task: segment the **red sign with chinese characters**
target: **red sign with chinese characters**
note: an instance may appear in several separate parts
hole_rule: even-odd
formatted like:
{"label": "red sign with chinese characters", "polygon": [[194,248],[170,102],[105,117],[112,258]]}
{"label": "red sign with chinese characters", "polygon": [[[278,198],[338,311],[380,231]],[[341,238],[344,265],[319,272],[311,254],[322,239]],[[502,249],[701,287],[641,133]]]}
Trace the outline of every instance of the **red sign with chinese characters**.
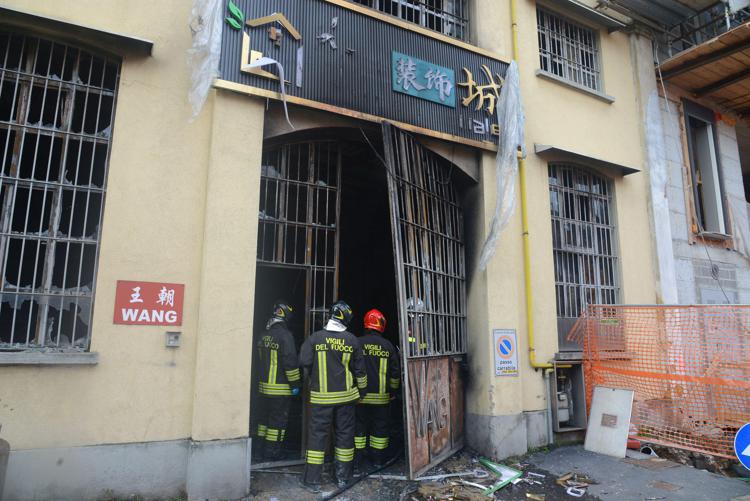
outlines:
{"label": "red sign with chinese characters", "polygon": [[185,284],[176,284],[156,282],[118,281],[116,290],[114,320],[114,324],[176,326],[182,326],[182,321],[184,292]]}

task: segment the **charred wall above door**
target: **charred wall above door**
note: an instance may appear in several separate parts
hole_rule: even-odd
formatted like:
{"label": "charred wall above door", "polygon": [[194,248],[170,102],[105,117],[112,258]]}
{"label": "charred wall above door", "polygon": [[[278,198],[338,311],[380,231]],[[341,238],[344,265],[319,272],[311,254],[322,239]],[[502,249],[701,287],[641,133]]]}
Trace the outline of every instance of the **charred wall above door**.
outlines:
{"label": "charred wall above door", "polygon": [[224,23],[221,48],[220,75],[216,87],[277,99],[281,99],[278,66],[251,67],[251,62],[261,56],[274,59],[284,67],[286,102],[338,113],[374,122],[391,121],[410,131],[490,149],[496,144],[498,131],[494,110],[507,65],[480,49],[461,42],[443,40],[380,18],[323,0],[294,1],[290,0],[236,0],[245,20],[240,29]]}

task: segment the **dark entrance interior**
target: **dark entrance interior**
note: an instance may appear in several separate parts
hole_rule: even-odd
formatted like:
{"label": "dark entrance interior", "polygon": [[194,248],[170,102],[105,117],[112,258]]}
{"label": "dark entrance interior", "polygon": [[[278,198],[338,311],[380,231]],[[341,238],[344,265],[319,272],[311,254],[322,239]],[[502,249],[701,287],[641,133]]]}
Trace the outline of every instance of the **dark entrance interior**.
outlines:
{"label": "dark entrance interior", "polygon": [[[387,318],[386,338],[399,348],[394,261],[386,171],[382,161],[382,148],[379,130],[364,131],[359,129],[317,131],[290,135],[266,145],[263,157],[259,214],[258,265],[256,274],[254,332],[256,337],[263,331],[274,301],[280,297],[291,302],[297,311],[291,326],[298,350],[305,338],[323,325],[327,308],[339,298],[348,302],[354,310],[354,319],[349,329],[356,335],[362,334],[362,318],[371,307],[381,310]],[[305,389],[302,397],[293,399],[287,431],[285,460],[299,459],[304,456]],[[391,455],[401,449],[403,440],[403,411],[400,399],[391,403]],[[251,405],[251,435],[256,436],[257,422],[262,400],[257,395],[258,375],[254,364]]]}

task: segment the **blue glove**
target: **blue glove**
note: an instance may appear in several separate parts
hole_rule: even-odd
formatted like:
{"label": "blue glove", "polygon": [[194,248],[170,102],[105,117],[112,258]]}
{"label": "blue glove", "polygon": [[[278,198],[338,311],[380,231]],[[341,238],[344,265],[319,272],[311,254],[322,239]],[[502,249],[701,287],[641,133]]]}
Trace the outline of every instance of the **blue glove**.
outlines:
{"label": "blue glove", "polygon": [[292,387],[291,391],[293,396],[298,396],[300,392],[300,388],[298,387]]}

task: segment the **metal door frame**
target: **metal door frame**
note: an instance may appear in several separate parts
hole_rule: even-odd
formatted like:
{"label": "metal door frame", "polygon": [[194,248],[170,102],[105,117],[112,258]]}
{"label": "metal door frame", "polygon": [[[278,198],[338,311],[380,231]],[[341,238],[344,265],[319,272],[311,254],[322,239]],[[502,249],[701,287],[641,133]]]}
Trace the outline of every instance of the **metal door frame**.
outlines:
{"label": "metal door frame", "polygon": [[[411,429],[416,427],[410,411],[413,404],[410,393],[412,383],[409,370],[412,365],[421,364],[425,379],[429,373],[430,363],[446,359],[448,381],[453,380],[456,364],[456,356],[465,356],[467,345],[466,316],[467,311],[465,249],[462,213],[457,203],[454,211],[423,201],[427,207],[423,206],[421,216],[434,224],[435,220],[446,222],[449,217],[459,238],[455,244],[446,244],[442,239],[448,235],[448,230],[443,234],[439,228],[432,228],[429,223],[418,231],[434,232],[431,236],[432,240],[426,241],[424,234],[420,235],[419,244],[413,237],[409,243],[416,255],[418,246],[428,244],[427,263],[433,265],[436,259],[445,264],[450,259],[456,275],[451,277],[448,270],[441,270],[437,266],[421,268],[424,276],[443,274],[446,282],[453,280],[451,284],[454,295],[448,309],[455,308],[458,313],[451,316],[442,311],[445,305],[444,290],[436,295],[443,300],[437,312],[431,312],[429,303],[423,308],[426,315],[434,315],[430,321],[433,329],[427,332],[427,339],[420,335],[414,339],[429,341],[425,350],[419,344],[415,351],[409,340],[409,312],[407,306],[407,266],[413,268],[414,278],[419,276],[416,263],[406,263],[404,254],[403,223],[420,226],[410,207],[402,217],[399,201],[399,190],[408,185],[424,192],[430,190],[425,181],[430,174],[417,170],[425,165],[425,158],[433,162],[433,176],[439,169],[434,164],[439,157],[415,141],[413,137],[385,121],[382,128],[384,150],[386,162],[392,237],[397,288],[399,332],[403,370],[404,404],[403,403],[405,450],[409,477],[413,478],[442,461],[463,447],[464,426],[461,420],[461,438],[454,441],[453,430],[453,413],[449,411],[448,420],[450,425],[447,445],[433,458],[430,444],[431,434],[427,430],[427,464],[415,469],[411,438]],[[437,199],[438,205],[449,201],[437,193],[432,191],[429,195]],[[413,179],[401,178],[399,168],[409,168],[409,174]],[[447,190],[454,190],[448,174],[445,181],[440,183]],[[449,384],[448,393],[449,405],[453,408],[453,394]],[[464,411],[464,391],[457,396],[461,401],[460,413]],[[435,252],[432,244],[440,240],[440,249]],[[440,157],[439,163],[449,163]],[[431,293],[424,298],[430,302]],[[427,412],[431,412],[429,401]],[[451,332],[453,326],[457,332]]]}

